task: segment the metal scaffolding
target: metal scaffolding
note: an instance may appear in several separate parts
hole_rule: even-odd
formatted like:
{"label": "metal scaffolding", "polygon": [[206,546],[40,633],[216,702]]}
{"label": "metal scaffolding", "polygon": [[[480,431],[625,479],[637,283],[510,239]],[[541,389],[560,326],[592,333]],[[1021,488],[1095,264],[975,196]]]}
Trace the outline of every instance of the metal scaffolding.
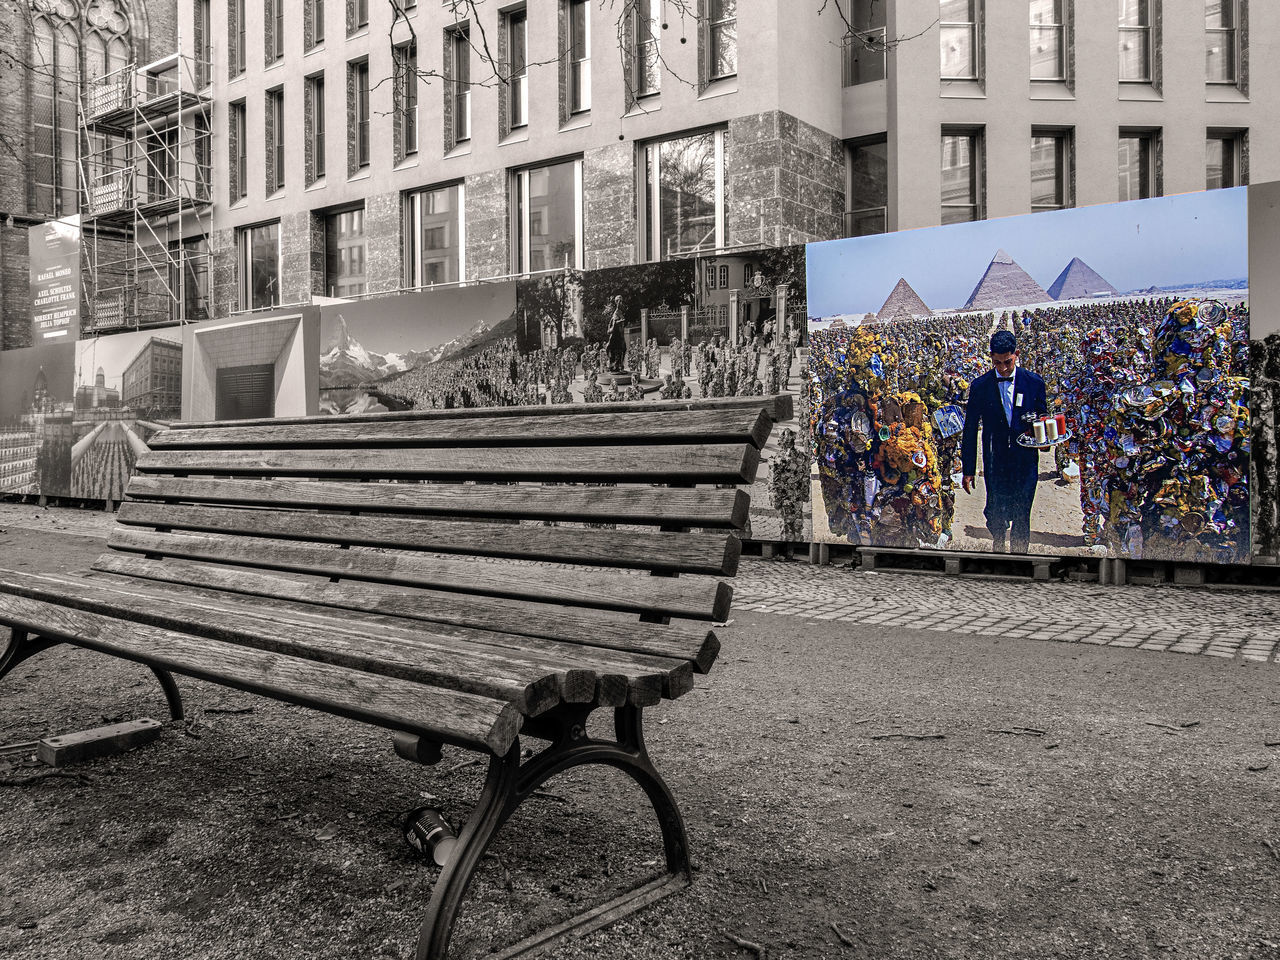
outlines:
{"label": "metal scaffolding", "polygon": [[86,334],[198,321],[208,317],[209,239],[212,199],[209,64],[179,52],[142,67],[132,63],[88,83],[78,110],[82,148],[80,164],[84,315],[81,327]]}

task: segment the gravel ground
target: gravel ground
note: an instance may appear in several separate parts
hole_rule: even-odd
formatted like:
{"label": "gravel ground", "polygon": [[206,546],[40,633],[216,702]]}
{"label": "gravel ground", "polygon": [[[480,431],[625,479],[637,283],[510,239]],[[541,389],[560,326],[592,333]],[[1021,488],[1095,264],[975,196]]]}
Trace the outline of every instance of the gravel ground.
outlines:
{"label": "gravel ground", "polygon": [[[1280,746],[1280,674],[1276,664],[746,614],[722,631],[722,659],[692,694],[647,714],[650,749],[684,808],[697,869],[693,888],[551,955],[571,960],[751,957],[732,937],[758,944],[776,958],[1280,958]],[[0,788],[0,955],[12,959],[409,957],[436,871],[414,859],[392,825],[394,814],[434,797],[457,824],[478,793],[483,770],[453,749],[437,767],[420,768],[396,758],[381,731],[186,680],[193,729],[169,722],[157,744],[77,767],[73,775]],[[505,828],[475,885],[455,939],[455,956],[478,956],[652,874],[661,847],[633,788],[611,770],[561,778]],[[91,727],[109,719],[165,715],[159,690],[145,670],[97,655],[63,648],[34,659],[0,683],[0,744]],[[107,515],[9,506],[0,512],[0,567],[60,572],[86,566],[101,549]],[[38,769],[21,760],[0,764],[0,780],[23,780]]]}

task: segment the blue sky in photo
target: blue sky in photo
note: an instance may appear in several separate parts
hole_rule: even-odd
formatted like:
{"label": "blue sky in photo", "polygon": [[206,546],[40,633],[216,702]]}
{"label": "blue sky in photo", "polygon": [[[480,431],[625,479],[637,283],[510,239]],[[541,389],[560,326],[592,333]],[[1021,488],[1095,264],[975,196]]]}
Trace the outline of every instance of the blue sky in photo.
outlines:
{"label": "blue sky in photo", "polygon": [[1247,226],[1246,187],[1226,189],[913,230],[810,244],[807,248],[808,313],[814,317],[878,311],[900,278],[904,278],[932,310],[961,309],[998,250],[1003,249],[1046,290],[1076,255],[1121,292],[1215,280],[1247,278]]}

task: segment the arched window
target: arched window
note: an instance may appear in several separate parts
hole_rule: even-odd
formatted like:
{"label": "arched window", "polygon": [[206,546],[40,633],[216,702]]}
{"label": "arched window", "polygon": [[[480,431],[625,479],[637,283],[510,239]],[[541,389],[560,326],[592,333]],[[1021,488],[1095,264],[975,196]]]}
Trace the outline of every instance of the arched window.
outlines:
{"label": "arched window", "polygon": [[130,27],[126,9],[119,0],[36,0],[32,25],[30,87],[32,114],[31,173],[28,202],[33,213],[62,217],[76,212],[79,205],[79,164],[83,150],[103,156],[104,147],[111,162],[125,163],[124,143],[81,143],[76,110],[89,81],[127,65],[132,55]]}

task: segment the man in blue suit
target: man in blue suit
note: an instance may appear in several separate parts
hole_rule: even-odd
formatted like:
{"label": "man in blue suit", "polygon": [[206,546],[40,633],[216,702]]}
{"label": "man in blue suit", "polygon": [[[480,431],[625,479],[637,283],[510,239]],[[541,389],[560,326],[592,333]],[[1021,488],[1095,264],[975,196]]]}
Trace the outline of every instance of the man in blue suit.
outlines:
{"label": "man in blue suit", "polygon": [[1039,449],[1018,445],[1018,435],[1032,433],[1024,417],[1028,414],[1043,416],[1047,410],[1045,383],[1036,374],[1017,365],[1018,352],[1015,334],[1001,329],[990,338],[990,353],[993,369],[975,379],[970,387],[961,449],[964,492],[971,493],[975,486],[978,432],[981,425],[984,476],[987,496],[985,515],[993,540],[993,552],[1005,552],[1006,530],[1009,534],[1011,552],[1025,554],[1029,547],[1031,510],[1038,476]]}

